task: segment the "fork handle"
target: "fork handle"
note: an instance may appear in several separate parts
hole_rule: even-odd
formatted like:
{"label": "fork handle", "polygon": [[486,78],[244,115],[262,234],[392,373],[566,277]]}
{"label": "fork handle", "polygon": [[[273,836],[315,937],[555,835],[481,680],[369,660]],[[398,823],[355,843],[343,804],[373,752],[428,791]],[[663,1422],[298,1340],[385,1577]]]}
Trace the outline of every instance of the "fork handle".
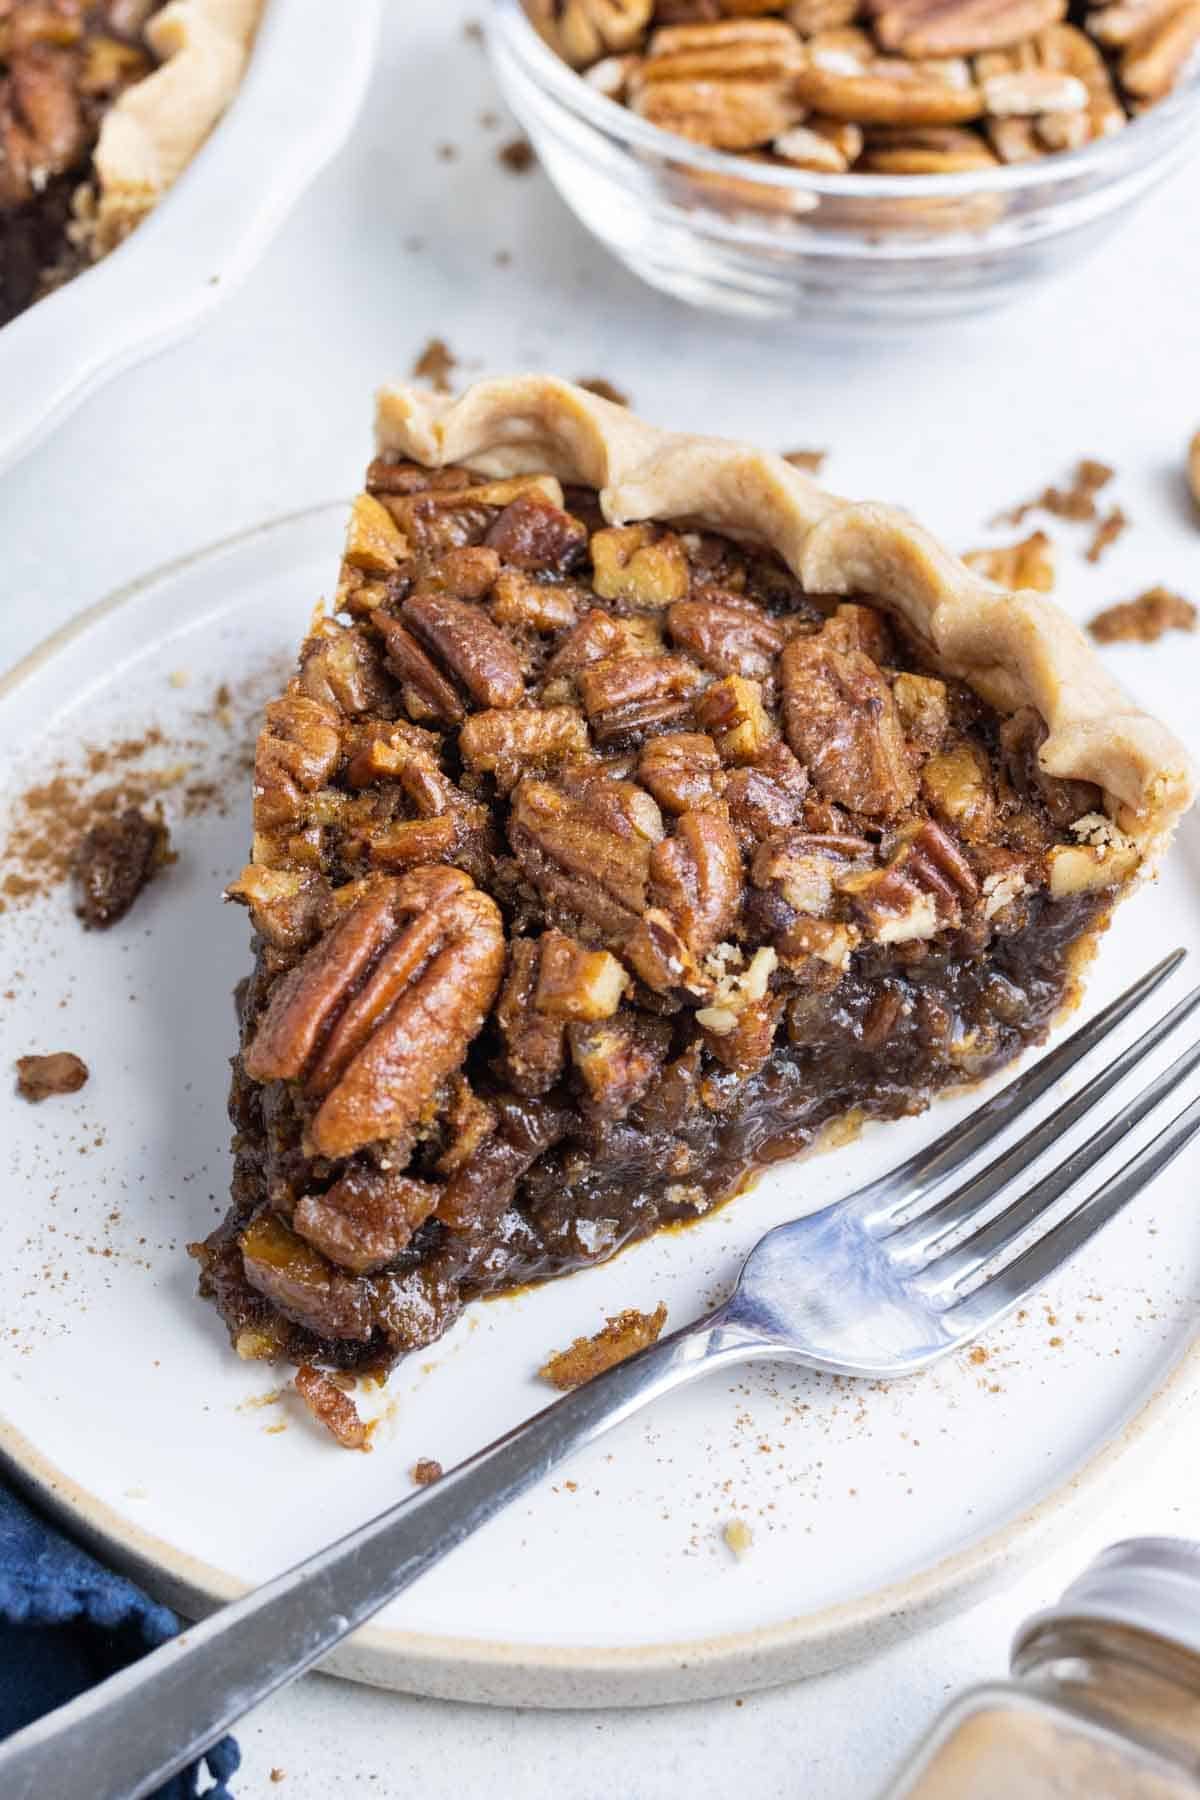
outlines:
{"label": "fork handle", "polygon": [[0,1746],[0,1793],[10,1800],[140,1800],[198,1757],[259,1701],[307,1670],[342,1639],[558,1464],[658,1397],[720,1366],[779,1351],[727,1319],[723,1309],[671,1335],[566,1395],[444,1475],[437,1483],[406,1499],[270,1582],[223,1608],[87,1693],[20,1731]]}

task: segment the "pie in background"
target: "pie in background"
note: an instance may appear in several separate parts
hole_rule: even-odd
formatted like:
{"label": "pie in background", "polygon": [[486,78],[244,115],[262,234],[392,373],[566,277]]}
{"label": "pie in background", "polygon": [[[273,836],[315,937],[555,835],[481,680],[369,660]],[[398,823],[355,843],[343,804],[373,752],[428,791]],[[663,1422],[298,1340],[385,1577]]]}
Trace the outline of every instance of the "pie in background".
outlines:
{"label": "pie in background", "polygon": [[232,99],[240,82],[264,0],[47,0],[0,0],[0,326],[123,241],[182,172]]}
{"label": "pie in background", "polygon": [[1193,790],[1183,748],[1114,685],[1077,628],[1041,593],[1006,591],[975,573],[895,508],[840,500],[782,458],[721,440],[662,432],[577,386],[528,375],[480,383],[458,401],[400,388],[380,395],[377,456],[352,511],[333,617],[317,614],[287,690],[269,706],[256,752],[253,859],[229,891],[252,915],[256,966],[238,994],[242,1037],[232,1085],[235,1165],[229,1217],[193,1254],[241,1355],[376,1371],[443,1332],[470,1298],[598,1261],[665,1223],[698,1218],[760,1171],[860,1122],[919,1113],[937,1093],[1002,1070],[1068,1009],[1115,904],[1155,867]]}

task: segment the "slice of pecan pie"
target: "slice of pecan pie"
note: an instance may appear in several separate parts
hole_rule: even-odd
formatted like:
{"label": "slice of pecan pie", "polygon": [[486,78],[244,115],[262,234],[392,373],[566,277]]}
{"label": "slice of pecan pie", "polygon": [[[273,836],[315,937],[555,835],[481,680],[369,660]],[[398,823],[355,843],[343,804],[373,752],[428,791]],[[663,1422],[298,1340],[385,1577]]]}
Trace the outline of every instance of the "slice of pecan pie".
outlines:
{"label": "slice of pecan pie", "polygon": [[257,962],[239,997],[243,1039],[232,1086],[236,1162],[230,1215],[195,1255],[241,1354],[373,1369],[438,1336],[473,1296],[571,1270],[665,1224],[701,1214],[762,1167],[799,1153],[837,1120],[911,1115],[940,1091],[1002,1069],[1076,998],[1078,977],[1116,902],[1158,858],[1192,792],[1185,753],[1110,682],[1077,629],[1040,594],[1007,592],[971,572],[898,511],[837,500],[779,457],[655,429],[579,388],[532,376],[483,383],[456,402],[396,389],[381,395],[378,456],[353,509],[334,618],[319,617],[257,743],[253,860],[229,891],[251,910]]}
{"label": "slice of pecan pie", "polygon": [[0,325],[118,243],[137,224],[190,160],[237,89],[263,0],[85,0],[0,0]]}

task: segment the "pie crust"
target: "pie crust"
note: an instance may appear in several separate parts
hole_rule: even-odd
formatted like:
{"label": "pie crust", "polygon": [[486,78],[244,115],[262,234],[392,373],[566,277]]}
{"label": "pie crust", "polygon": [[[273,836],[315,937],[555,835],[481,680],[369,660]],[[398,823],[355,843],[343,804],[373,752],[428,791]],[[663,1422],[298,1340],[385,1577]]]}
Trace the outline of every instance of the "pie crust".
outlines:
{"label": "pie crust", "polygon": [[604,516],[612,525],[634,520],[682,520],[774,549],[811,594],[870,595],[899,615],[944,672],[965,681],[1002,714],[1031,704],[1049,727],[1038,761],[1052,776],[1093,782],[1103,790],[1110,821],[1138,846],[1144,871],[1152,869],[1195,793],[1195,773],[1186,751],[1171,731],[1137,706],[1108,674],[1081,631],[1053,602],[1037,592],[1008,592],[977,574],[898,507],[844,501],[775,454],[719,438],[665,431],[570,383],[532,374],[481,381],[457,399],[403,386],[383,388],[377,400],[378,447],[432,467],[464,462],[495,478],[548,470],[562,481],[595,487]]}
{"label": "pie crust", "polygon": [[93,157],[96,180],[96,210],[91,232],[94,254],[103,255],[123,239],[151,209],[184,170],[234,96],[241,81],[264,0],[172,0],[146,25],[145,38],[161,65],[122,94],[106,114]]}

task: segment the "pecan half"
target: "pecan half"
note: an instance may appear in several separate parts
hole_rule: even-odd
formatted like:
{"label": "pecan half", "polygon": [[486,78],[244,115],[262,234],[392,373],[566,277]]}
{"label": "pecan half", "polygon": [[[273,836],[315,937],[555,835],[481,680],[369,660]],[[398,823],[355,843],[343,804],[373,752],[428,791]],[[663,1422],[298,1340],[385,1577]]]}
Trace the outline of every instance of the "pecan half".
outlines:
{"label": "pecan half", "polygon": [[340,760],[341,746],[337,715],[330,706],[296,693],[270,703],[266,709],[265,726],[257,741],[254,780],[254,817],[256,831],[269,830],[301,820],[306,813],[307,797],[326,784]]}
{"label": "pecan half", "polygon": [[701,665],[720,675],[735,674],[762,680],[771,674],[776,656],[783,647],[784,634],[780,624],[752,602],[715,590],[699,589],[695,598],[674,603],[667,612],[667,629],[672,639],[685,648]]}
{"label": "pecan half", "polygon": [[434,657],[480,707],[508,707],[517,705],[525,693],[521,662],[513,646],[487,615],[468,603],[446,595],[425,592],[412,595],[401,608],[401,620],[428,653]]}
{"label": "pecan half", "polygon": [[877,36],[885,47],[915,58],[966,55],[1019,43],[1064,17],[1067,0],[869,0],[868,9],[873,14]]}
{"label": "pecan half", "polygon": [[508,826],[509,841],[523,869],[551,911],[564,911],[589,924],[600,937],[618,943],[635,924],[645,908],[651,848],[662,834],[661,816],[649,795],[625,782],[603,783],[606,792],[576,798],[547,783],[526,778],[515,790]]}
{"label": "pecan half", "polygon": [[793,91],[792,78],[803,62],[802,46],[791,27],[776,19],[736,19],[659,29],[651,40],[650,53],[627,79],[633,109],[654,124],[711,147],[729,150],[749,150],[772,141],[801,120],[805,109]]}
{"label": "pecan half", "polygon": [[809,781],[806,771],[788,747],[778,740],[751,766],[738,768],[731,773],[726,784],[725,799],[733,827],[742,848],[749,853],[756,843],[776,832],[801,822]]}
{"label": "pecan half", "polygon": [[371,710],[383,711],[394,691],[384,671],[377,647],[362,632],[327,618],[321,622],[302,648],[299,687],[304,695],[332,710],[352,717]]}
{"label": "pecan half", "polygon": [[429,867],[377,885],[276,986],[243,1060],[251,1079],[303,1081],[306,1094],[319,1103],[309,1128],[310,1142],[319,1154],[340,1158],[382,1138],[401,1138],[414,1126],[442,1078],[457,1068],[496,996],[504,958],[503,932],[498,907],[459,870]]}
{"label": "pecan half", "polygon": [[674,835],[655,846],[650,858],[650,897],[652,904],[669,913],[694,957],[699,958],[714,944],[726,936],[736,920],[743,892],[741,856],[733,830],[726,820],[712,811],[687,812],[678,821]]}
{"label": "pecan half", "polygon": [[831,649],[823,632],[814,637],[795,637],[786,645],[781,660],[785,732],[792,750],[807,766],[815,786],[824,797],[870,817],[892,818],[912,804],[917,787],[894,699],[876,665],[863,652]]}
{"label": "pecan half", "polygon": [[573,625],[577,618],[579,597],[577,591],[568,586],[538,581],[515,570],[504,569],[495,581],[490,615],[500,625],[526,626],[540,633],[554,633]]}

